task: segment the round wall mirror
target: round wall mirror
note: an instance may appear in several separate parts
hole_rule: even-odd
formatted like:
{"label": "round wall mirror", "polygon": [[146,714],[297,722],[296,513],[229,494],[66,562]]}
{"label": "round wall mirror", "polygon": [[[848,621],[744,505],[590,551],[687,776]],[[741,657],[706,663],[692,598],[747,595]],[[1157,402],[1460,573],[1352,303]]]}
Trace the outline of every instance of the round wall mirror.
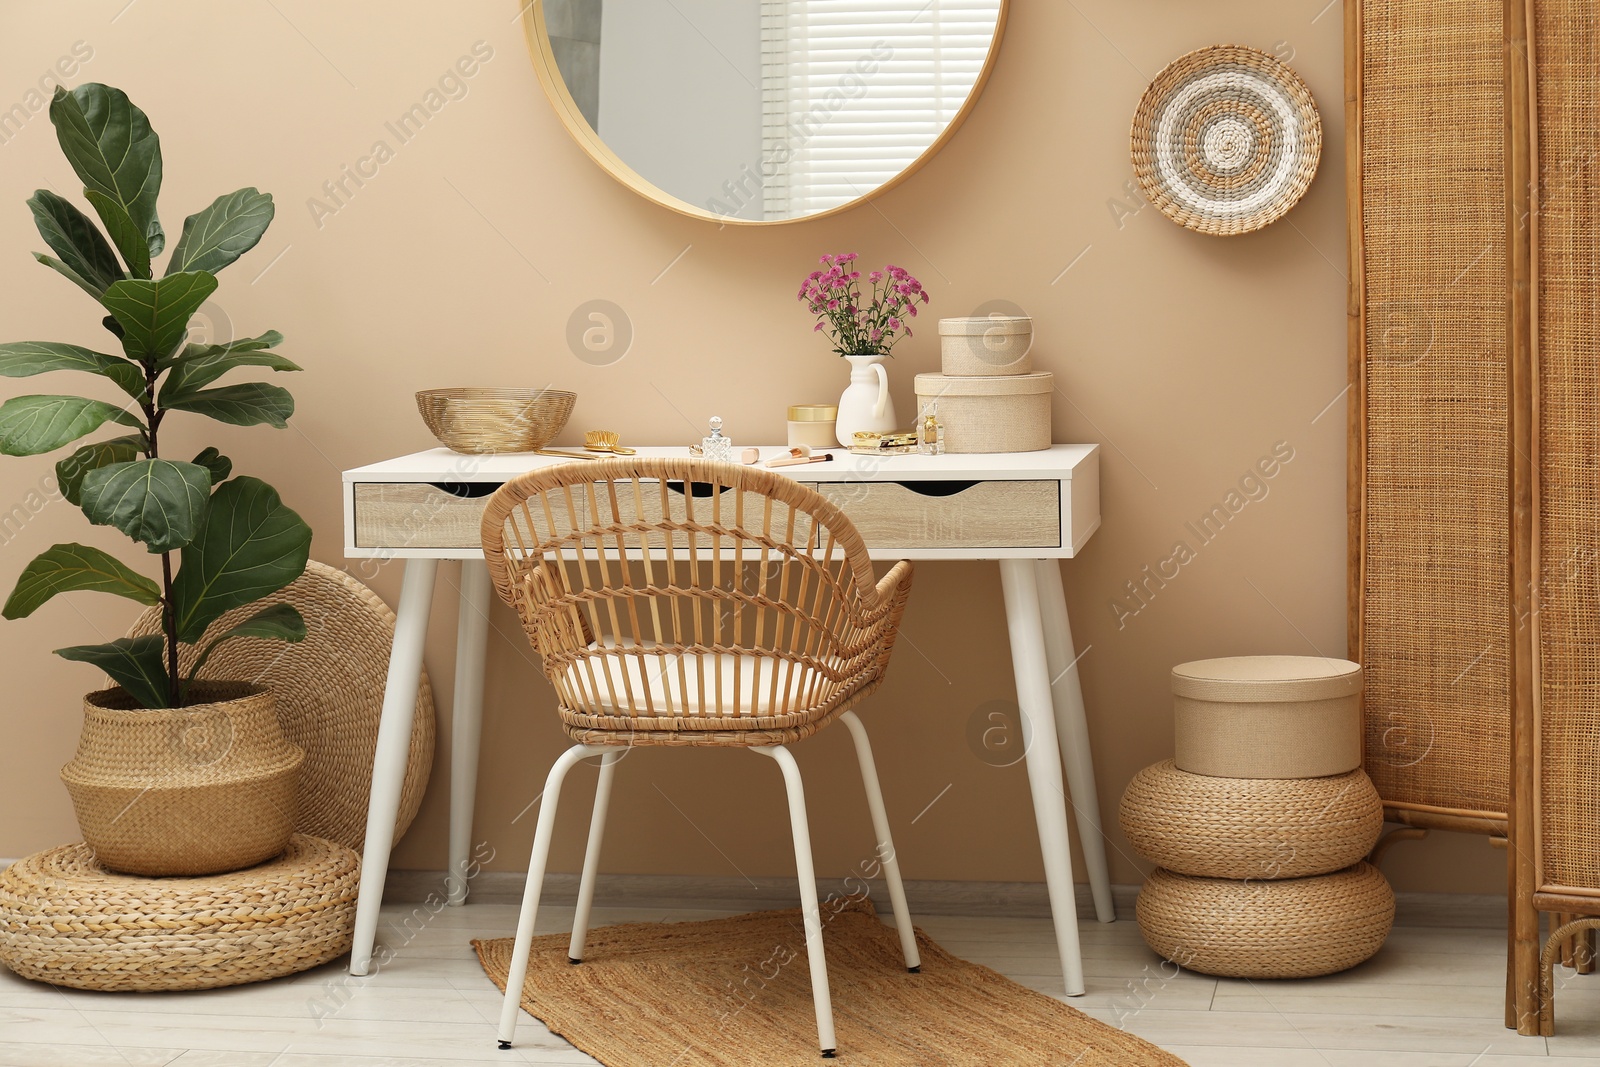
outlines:
{"label": "round wall mirror", "polygon": [[731,224],[784,223],[836,213],[892,188],[938,151],[971,110],[996,60],[1010,0],[539,0],[527,7],[524,21],[533,59],[544,89],[569,131],[603,168],[639,194],[686,215]]}

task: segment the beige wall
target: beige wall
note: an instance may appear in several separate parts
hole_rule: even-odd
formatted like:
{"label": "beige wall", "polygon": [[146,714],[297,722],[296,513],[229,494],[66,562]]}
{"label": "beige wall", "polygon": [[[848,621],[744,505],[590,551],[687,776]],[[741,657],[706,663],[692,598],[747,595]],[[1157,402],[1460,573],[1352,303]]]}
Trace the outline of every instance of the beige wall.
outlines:
{"label": "beige wall", "polygon": [[[554,382],[581,394],[567,441],[587,426],[613,427],[633,441],[689,442],[709,414],[723,414],[736,441],[779,440],[785,404],[836,395],[844,377],[792,295],[820,252],[858,250],[866,261],[904,264],[930,287],[934,314],[966,314],[988,299],[1010,299],[1036,317],[1040,363],[1058,375],[1055,440],[1102,442],[1104,528],[1066,568],[1104,807],[1110,813],[1133,771],[1170,754],[1169,666],[1223,653],[1344,653],[1344,235],[1340,8],[1250,0],[1217,3],[1018,0],[995,77],[965,127],[921,173],[876,203],[811,225],[725,230],[665,213],[604,177],[564,134],[538,88],[509,1],[250,5],[111,0],[0,7],[0,107],[24,100],[31,79],[83,40],[95,53],[76,77],[125,87],[162,133],[168,172],[161,203],[169,231],[217,194],[250,183],[276,194],[280,217],[260,248],[224,275],[218,302],[241,333],[280,328],[306,372],[292,378],[300,406],[288,432],[188,424],[171,435],[220,445],[242,470],[270,479],[316,528],[315,558],[340,561],[339,469],[431,445],[410,398],[419,387]],[[968,747],[968,725],[988,702],[1014,698],[994,565],[923,565],[893,672],[867,713],[909,878],[1039,880],[1041,869],[1022,767],[991,768]],[[1128,122],[1147,80],[1179,53],[1224,41],[1290,53],[1323,108],[1327,145],[1318,181],[1289,218],[1257,235],[1221,240],[1191,234],[1129,197]],[[779,780],[770,764],[736,752],[641,752],[624,766],[605,864],[610,871],[768,875],[791,871]],[[91,671],[49,655],[50,648],[118,634],[132,613],[119,602],[83,594],[58,599],[29,622],[0,624],[7,683],[0,709],[0,855],[16,856],[75,837],[74,819],[55,770],[70,756]],[[563,738],[513,616],[495,611],[476,836],[498,849],[497,868],[525,861],[532,820],[510,823],[533,799]],[[77,191],[42,112],[0,148],[0,337],[104,343],[92,305],[25,255],[39,245],[23,201],[37,185]],[[843,731],[802,744],[821,872],[840,876],[871,850],[862,797]],[[306,201],[357,159],[479,39],[495,52],[470,83],[339,210],[315,223]],[[1119,621],[1111,604],[1279,441],[1294,448],[1294,460],[1138,614]],[[1402,889],[1501,891],[1505,860],[1478,838],[1411,844],[1389,864]],[[580,363],[564,340],[568,314],[593,297],[621,304],[637,332],[630,354],[608,368]],[[53,501],[0,550],[0,585],[55,540],[119,544]],[[444,742],[421,819],[395,855],[397,867],[443,867],[448,745]],[[437,680],[451,675],[455,566],[445,566],[426,662]],[[893,365],[897,404],[912,411],[911,376],[938,362],[932,330],[903,346]],[[0,462],[0,511],[25,501],[50,464],[32,459]],[[565,815],[554,865],[576,869],[582,798]],[[1138,868],[1113,830],[1113,877],[1135,882]],[[371,581],[392,603],[401,575],[391,564]]]}

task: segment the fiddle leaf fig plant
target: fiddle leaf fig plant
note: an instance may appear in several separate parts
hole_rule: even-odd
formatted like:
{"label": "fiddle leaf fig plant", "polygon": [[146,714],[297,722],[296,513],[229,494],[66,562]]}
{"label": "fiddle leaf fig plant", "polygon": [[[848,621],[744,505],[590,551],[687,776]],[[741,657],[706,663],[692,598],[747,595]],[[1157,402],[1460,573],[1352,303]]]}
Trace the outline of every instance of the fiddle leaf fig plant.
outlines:
{"label": "fiddle leaf fig plant", "polygon": [[249,187],[223,196],[186,220],[160,279],[153,264],[167,243],[156,209],[163,168],[159,139],[144,113],[118,88],[91,84],[55,92],[49,112],[59,143],[104,231],[69,200],[43,189],[28,200],[38,231],[54,255],[35,253],[36,258],[93,297],[122,354],[103,353],[78,345],[40,341],[0,344],[0,376],[21,377],[68,369],[105,377],[128,399],[114,401],[71,395],[17,395],[0,404],[0,454],[36,456],[65,447],[109,425],[125,432],[80,446],[55,466],[59,489],[94,525],[112,526],[160,558],[160,580],[147,577],[100,549],[77,544],[55,544],[27,565],[0,613],[9,620],[26,617],[59,593],[82,590],[108,592],[161,610],[161,633],[56,650],[65,659],[89,663],[106,672],[145,708],[182,707],[196,672],[222,642],[243,636],[297,642],[307,633],[303,618],[289,604],[266,606],[200,648],[187,677],[179,675],[179,645],[197,645],[221,615],[281,589],[304,572],[312,533],[269,484],[248,476],[232,477],[232,462],[211,446],[185,462],[160,454],[165,417],[176,410],[240,426],[285,426],[295,407],[288,391],[262,381],[212,386],[229,371],[256,366],[278,372],[301,369],[273,350],[283,339],[277,331],[219,344],[188,344],[189,321],[218,286],[216,274],[256,245],[275,215],[272,197]]}

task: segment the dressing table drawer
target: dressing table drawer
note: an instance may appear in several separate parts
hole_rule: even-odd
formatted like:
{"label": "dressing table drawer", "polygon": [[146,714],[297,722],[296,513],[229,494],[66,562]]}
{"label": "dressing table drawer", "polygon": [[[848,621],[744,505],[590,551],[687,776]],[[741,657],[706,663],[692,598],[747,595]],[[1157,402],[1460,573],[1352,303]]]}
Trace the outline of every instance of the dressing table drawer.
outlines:
{"label": "dressing table drawer", "polygon": [[1061,481],[1052,479],[964,481],[934,480],[895,482],[818,482],[814,487],[851,519],[868,545],[875,549],[910,549],[935,545],[952,548],[1059,548],[1062,544]]}
{"label": "dressing table drawer", "polygon": [[[491,483],[466,489],[457,486],[455,492],[429,482],[359,483],[352,485],[354,529],[354,545],[359,548],[448,548],[471,549],[481,546],[481,523],[488,497],[499,486]],[[481,495],[459,495],[470,492]]]}

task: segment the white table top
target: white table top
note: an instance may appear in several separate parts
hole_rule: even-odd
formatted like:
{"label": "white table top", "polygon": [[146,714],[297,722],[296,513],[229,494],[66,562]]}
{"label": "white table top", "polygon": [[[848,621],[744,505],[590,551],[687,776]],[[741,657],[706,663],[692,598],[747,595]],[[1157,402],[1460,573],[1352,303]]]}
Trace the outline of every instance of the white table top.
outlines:
{"label": "white table top", "polygon": [[[1061,543],[1052,548],[961,547],[933,544],[872,550],[875,559],[979,559],[1071,557],[1099,527],[1099,445],[1061,444],[1042,450],[1018,453],[870,456],[835,448],[832,461],[767,469],[805,483],[843,483],[1049,481],[1061,483]],[[442,547],[407,545],[361,547],[356,544],[356,490],[364,484],[427,483],[443,488],[464,483],[497,486],[526,471],[556,464],[585,461],[530,453],[467,455],[440,447],[344,471],[345,556],[480,558],[481,552],[476,543]],[[687,446],[639,447],[640,456],[687,458]],[[762,461],[788,452],[785,446],[762,446]]]}
{"label": "white table top", "polygon": [[[1059,444],[1043,450],[1015,453],[866,456],[840,448],[831,450],[835,458],[828,462],[772,469],[800,481],[896,481],[952,479],[1068,479],[1095,456],[1100,446],[1092,444]],[[583,461],[528,453],[469,455],[439,447],[343,471],[345,483],[384,482],[502,482],[526,471],[558,463]],[[687,458],[687,446],[640,446],[639,455]],[[784,446],[760,446],[762,462],[788,451]],[[581,446],[556,446],[568,451],[583,451]],[[746,446],[735,444],[736,455]]]}

